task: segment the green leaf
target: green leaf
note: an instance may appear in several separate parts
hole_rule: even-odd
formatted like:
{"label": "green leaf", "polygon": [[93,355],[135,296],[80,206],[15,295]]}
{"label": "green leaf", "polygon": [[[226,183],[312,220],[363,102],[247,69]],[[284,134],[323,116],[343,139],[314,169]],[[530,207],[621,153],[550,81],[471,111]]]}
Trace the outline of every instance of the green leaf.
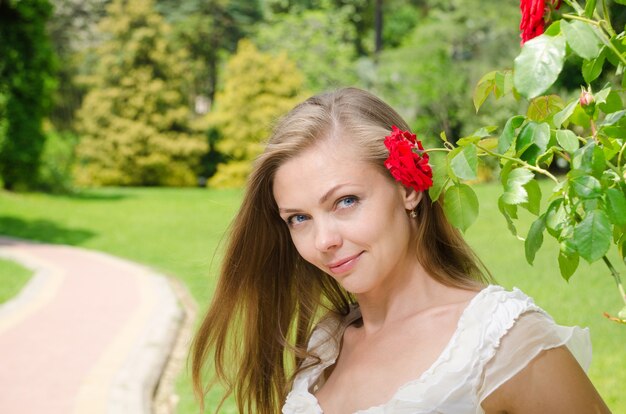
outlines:
{"label": "green leaf", "polygon": [[471,135],[470,136],[464,137],[459,139],[455,144],[459,147],[467,146],[469,144],[474,144],[482,139],[480,138],[482,137]]}
{"label": "green leaf", "polygon": [[514,141],[516,136],[515,132],[517,128],[521,126],[525,119],[525,117],[520,115],[516,115],[508,119],[505,125],[502,133],[498,141],[498,153],[502,154],[507,151]]}
{"label": "green leaf", "polygon": [[514,84],[518,92],[528,99],[534,98],[547,90],[556,80],[562,69],[565,55],[566,44],[564,36],[557,36],[553,37],[541,35],[526,42],[523,46],[520,55],[515,59],[514,68]]}
{"label": "green leaf", "polygon": [[602,190],[600,182],[594,177],[589,175],[579,175],[570,179],[570,183],[574,191],[580,198],[584,199],[597,198],[602,195]]}
{"label": "green leaf", "polygon": [[587,0],[584,11],[585,15],[585,17],[590,18],[592,18],[594,12],[596,7],[596,0]]}
{"label": "green leaf", "polygon": [[557,20],[553,22],[550,25],[544,32],[545,35],[553,37],[559,35],[561,32],[560,24],[561,20]]}
{"label": "green leaf", "polygon": [[440,135],[440,139],[441,138],[443,142],[448,142],[448,139],[445,131],[441,131]]}
{"label": "green leaf", "polygon": [[540,187],[537,181],[533,179],[528,182],[524,187],[527,193],[528,200],[527,203],[523,203],[522,206],[528,210],[531,213],[538,216],[540,212],[541,202],[542,195]]}
{"label": "green leaf", "polygon": [[589,60],[598,57],[601,48],[601,44],[593,28],[589,24],[578,20],[569,22],[565,21],[561,21],[561,29],[566,39],[568,44],[575,53],[581,57]]}
{"label": "green leaf", "polygon": [[562,99],[556,95],[549,95],[547,96],[540,96],[531,100],[527,112],[528,119],[539,122],[546,120],[562,109],[564,105]]}
{"label": "green leaf", "polygon": [[604,152],[602,150],[592,139],[586,145],[575,151],[572,157],[572,168],[597,177],[601,177],[606,168]]}
{"label": "green leaf", "polygon": [[547,210],[545,214],[546,216],[546,227],[548,231],[553,237],[558,238],[560,235],[563,228],[566,224],[567,214],[563,205],[563,198],[558,198],[549,205]]}
{"label": "green leaf", "polygon": [[556,130],[556,138],[559,145],[566,151],[571,154],[572,154],[579,148],[579,144],[577,135],[573,132],[569,130]]}
{"label": "green leaf", "polygon": [[512,219],[517,219],[517,205],[511,205],[507,204],[503,201],[501,196],[498,200],[498,206],[499,210],[506,220],[507,222],[507,226],[509,230],[513,235],[513,236],[517,236],[517,230],[514,223]]}
{"label": "green leaf", "polygon": [[532,265],[536,254],[543,242],[543,232],[545,229],[545,223],[544,216],[540,216],[538,219],[533,222],[530,228],[527,236],[525,240],[525,254],[527,262]]}
{"label": "green leaf", "polygon": [[431,166],[433,173],[433,185],[428,189],[430,198],[433,202],[437,200],[445,186],[449,180],[447,173],[447,159],[445,155],[439,152],[434,152],[429,154],[429,163]]}
{"label": "green leaf", "polygon": [[623,192],[618,189],[614,188],[610,188],[605,192],[606,202],[606,210],[611,221],[615,224],[621,226],[626,224],[626,198]]}
{"label": "green leaf", "polygon": [[494,137],[488,137],[480,140],[479,143],[480,147],[490,151],[492,151],[496,149],[498,145],[498,138]]}
{"label": "green leaf", "polygon": [[455,154],[450,161],[450,166],[455,175],[461,179],[470,180],[477,178],[477,162],[478,164],[477,150],[475,145],[466,145],[462,150]]}
{"label": "green leaf", "polygon": [[513,90],[513,74],[512,70],[506,70],[504,71],[500,71],[496,72],[495,81],[496,88],[495,89],[494,94],[497,100],[498,99],[505,95],[509,93]]}
{"label": "green leaf", "polygon": [[590,117],[585,112],[580,105],[576,105],[573,112],[569,118],[569,121],[573,123],[586,129],[590,128]]}
{"label": "green leaf", "polygon": [[605,88],[594,94],[594,99],[596,104],[598,104],[605,103],[611,91],[611,87],[605,87]]}
{"label": "green leaf", "polygon": [[619,111],[622,107],[623,104],[620,95],[617,91],[611,91],[608,95],[605,102],[597,104],[600,110],[607,114]]}
{"label": "green leaf", "polygon": [[597,58],[589,60],[584,60],[582,66],[582,74],[584,79],[588,84],[599,77],[602,72],[602,70],[605,60],[605,54],[600,54]]}
{"label": "green leaf", "polygon": [[586,216],[574,229],[574,241],[581,257],[591,263],[603,257],[609,250],[611,239],[611,229],[609,219],[604,211],[600,210],[589,211]]}
{"label": "green leaf", "polygon": [[559,128],[563,123],[567,121],[574,112],[579,102],[577,99],[568,104],[563,110],[554,115],[553,120],[555,127]]}
{"label": "green leaf", "polygon": [[554,153],[556,146],[551,146],[550,149],[549,149],[538,157],[537,156],[536,163],[534,164],[539,165],[544,164],[549,167],[550,166],[552,162],[554,157]]}
{"label": "green leaf", "polygon": [[521,158],[530,163],[533,164],[538,156],[545,151],[550,139],[550,126],[546,123],[539,124],[535,122],[531,121],[522,128],[516,142],[516,153],[520,156],[524,154]]}
{"label": "green leaf", "polygon": [[479,81],[476,86],[474,90],[473,97],[473,101],[475,108],[476,112],[478,112],[480,108],[488,97],[490,93],[495,91],[496,85],[496,71],[492,71],[484,75]]}
{"label": "green leaf", "polygon": [[625,114],[626,116],[626,110],[621,110],[608,114],[605,118],[599,125],[601,126],[605,126],[612,125],[618,122]]}
{"label": "green leaf", "polygon": [[444,211],[448,219],[452,225],[464,232],[474,222],[478,215],[479,205],[476,195],[469,185],[458,183],[446,189],[444,200]]}
{"label": "green leaf", "polygon": [[527,183],[534,178],[534,174],[530,171],[524,168],[516,168],[509,173],[502,198],[503,202],[510,204],[520,204],[528,201],[528,194],[524,186]]}
{"label": "green leaf", "polygon": [[563,278],[568,281],[575,272],[579,264],[579,255],[577,254],[568,255],[562,252],[559,252],[558,261],[560,271]]}

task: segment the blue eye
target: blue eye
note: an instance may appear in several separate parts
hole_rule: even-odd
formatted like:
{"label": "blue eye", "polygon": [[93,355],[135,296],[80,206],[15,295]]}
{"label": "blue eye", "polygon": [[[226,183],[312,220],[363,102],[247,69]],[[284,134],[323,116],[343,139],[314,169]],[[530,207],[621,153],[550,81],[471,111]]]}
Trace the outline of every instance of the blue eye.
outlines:
{"label": "blue eye", "polygon": [[287,223],[292,226],[295,225],[303,223],[307,218],[307,216],[302,214],[298,214],[291,216],[287,219]]}
{"label": "blue eye", "polygon": [[353,206],[358,203],[358,198],[354,196],[348,196],[339,200],[337,204],[339,208],[348,208]]}

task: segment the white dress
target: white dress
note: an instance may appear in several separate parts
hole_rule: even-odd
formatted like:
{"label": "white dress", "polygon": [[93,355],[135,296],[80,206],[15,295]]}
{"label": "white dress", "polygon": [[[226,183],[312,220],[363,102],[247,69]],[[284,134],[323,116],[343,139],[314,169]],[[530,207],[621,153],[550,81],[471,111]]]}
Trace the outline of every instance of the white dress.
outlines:
{"label": "white dress", "polygon": [[[591,360],[591,345],[588,328],[558,326],[547,313],[533,303],[532,299],[516,288],[509,292],[497,285],[489,285],[472,298],[460,317],[457,327],[449,342],[432,366],[419,377],[401,386],[391,399],[384,404],[359,411],[356,414],[484,414],[480,403],[497,388],[520,371],[543,350],[566,345],[586,372]],[[309,342],[308,350],[320,357],[321,363],[299,373],[282,409],[282,414],[324,414],[313,393],[319,385],[321,375],[325,369],[333,364],[338,356],[340,340],[346,327],[361,316],[356,307],[344,320],[326,319],[316,327]]]}

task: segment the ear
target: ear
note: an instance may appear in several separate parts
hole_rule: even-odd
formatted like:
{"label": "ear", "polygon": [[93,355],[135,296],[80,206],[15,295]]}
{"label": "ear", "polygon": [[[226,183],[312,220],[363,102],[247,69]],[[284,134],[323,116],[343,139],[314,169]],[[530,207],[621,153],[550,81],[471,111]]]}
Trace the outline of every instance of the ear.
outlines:
{"label": "ear", "polygon": [[419,204],[423,197],[423,192],[419,192],[412,188],[408,187],[404,187],[404,192],[403,196],[405,208],[407,210],[414,210],[418,204]]}

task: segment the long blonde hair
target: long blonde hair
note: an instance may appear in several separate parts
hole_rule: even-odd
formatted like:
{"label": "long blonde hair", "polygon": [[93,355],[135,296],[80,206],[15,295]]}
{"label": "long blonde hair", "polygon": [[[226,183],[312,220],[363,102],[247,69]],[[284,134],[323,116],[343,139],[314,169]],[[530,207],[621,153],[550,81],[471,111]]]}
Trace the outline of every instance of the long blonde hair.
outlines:
{"label": "long blonde hair", "polygon": [[[341,131],[362,149],[364,159],[383,169],[388,153],[382,141],[394,125],[408,131],[408,125],[392,108],[370,93],[354,88],[345,88],[337,91],[312,97],[297,106],[278,123],[264,153],[257,159],[249,178],[241,207],[232,224],[229,243],[223,260],[220,278],[212,302],[195,338],[192,350],[192,377],[196,394],[202,405],[207,388],[203,379],[203,372],[208,361],[212,361],[216,380],[225,385],[227,395],[233,393],[240,413],[274,414],[279,412],[288,391],[291,379],[307,354],[307,342],[321,308],[338,315],[346,315],[354,298],[339,286],[335,280],[301,258],[292,243],[288,229],[280,217],[273,195],[273,179],[278,167],[320,141]],[[417,209],[417,258],[430,276],[444,284],[464,288],[472,288],[489,281],[490,276],[456,229],[446,219],[440,202],[431,203],[426,191]]]}

